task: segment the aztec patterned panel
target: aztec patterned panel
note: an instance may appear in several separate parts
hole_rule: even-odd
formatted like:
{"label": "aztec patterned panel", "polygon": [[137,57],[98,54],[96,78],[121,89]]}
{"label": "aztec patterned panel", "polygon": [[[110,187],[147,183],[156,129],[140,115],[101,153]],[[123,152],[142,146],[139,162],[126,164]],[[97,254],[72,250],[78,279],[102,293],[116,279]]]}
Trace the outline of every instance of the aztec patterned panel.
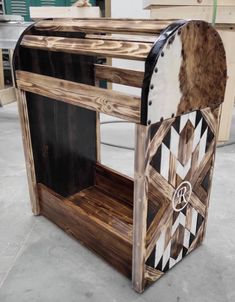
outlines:
{"label": "aztec patterned panel", "polygon": [[209,108],[196,111],[178,117],[155,124],[150,127],[150,141],[149,180],[149,203],[147,221],[147,238],[146,242],[147,258],[146,264],[147,268],[156,270],[156,276],[160,277],[165,272],[171,268],[201,243],[203,239],[207,217],[207,210],[210,191],[216,141],[216,133],[218,121],[218,108],[213,112]]}

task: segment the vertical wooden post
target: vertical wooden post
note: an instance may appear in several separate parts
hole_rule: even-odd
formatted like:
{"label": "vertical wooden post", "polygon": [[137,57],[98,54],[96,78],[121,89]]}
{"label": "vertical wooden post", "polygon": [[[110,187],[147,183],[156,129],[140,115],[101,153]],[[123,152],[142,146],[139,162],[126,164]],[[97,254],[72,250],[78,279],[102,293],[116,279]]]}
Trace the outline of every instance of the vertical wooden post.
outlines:
{"label": "vertical wooden post", "polygon": [[143,292],[144,288],[145,256],[146,252],[146,247],[145,240],[146,236],[147,218],[147,211],[148,179],[146,170],[148,161],[147,160],[147,150],[149,143],[149,127],[141,125],[136,125],[136,129],[135,138],[136,141],[135,146],[135,161],[134,184],[134,198],[133,231],[133,237],[132,270],[132,280],[133,288],[139,293]]}
{"label": "vertical wooden post", "polygon": [[105,0],[105,17],[111,17],[111,0]]}
{"label": "vertical wooden post", "polygon": [[14,53],[13,49],[9,49],[9,61],[11,70],[12,80],[12,86],[15,87],[15,82],[13,68],[13,51]]}
{"label": "vertical wooden post", "polygon": [[100,114],[98,111],[96,114],[96,144],[97,154],[96,159],[97,157],[97,162],[101,163],[101,137],[100,120]]}
{"label": "vertical wooden post", "polygon": [[30,199],[31,203],[32,211],[34,215],[38,215],[40,214],[40,210],[38,197],[36,177],[35,173],[34,160],[33,156],[31,139],[29,123],[27,106],[25,92],[21,90],[18,90],[17,93],[18,108],[21,125],[23,141],[24,153],[25,157],[26,167],[28,182]]}
{"label": "vertical wooden post", "polygon": [[4,83],[4,71],[3,62],[2,49],[0,49],[0,91],[2,88],[3,90],[5,86]]}

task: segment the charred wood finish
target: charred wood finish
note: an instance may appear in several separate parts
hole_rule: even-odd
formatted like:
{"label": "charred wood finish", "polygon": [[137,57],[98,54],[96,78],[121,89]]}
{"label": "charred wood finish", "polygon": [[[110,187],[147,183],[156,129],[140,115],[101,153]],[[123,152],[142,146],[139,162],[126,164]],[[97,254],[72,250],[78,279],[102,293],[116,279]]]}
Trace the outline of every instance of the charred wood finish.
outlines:
{"label": "charred wood finish", "polygon": [[128,33],[142,35],[147,34],[151,34],[155,35],[160,33],[164,29],[172,22],[170,21],[149,20],[117,19],[106,19],[101,19],[79,20],[72,20],[68,21],[58,20],[50,21],[44,20],[39,22],[35,24],[36,29],[40,31],[65,32],[69,32],[102,33]]}
{"label": "charred wood finish", "polygon": [[[140,293],[149,285],[156,281],[194,249],[200,245],[205,236],[220,114],[220,105],[223,101],[226,82],[226,66],[224,49],[216,30],[205,22],[180,20],[176,22],[155,20],[105,19],[82,19],[78,20],[45,20],[32,25],[21,37],[15,50],[14,61],[16,82],[19,89],[18,99],[32,209],[35,214],[41,213],[102,257],[115,268],[131,279],[135,290]],[[100,164],[100,149],[99,116],[101,112],[136,123],[135,171],[133,180]],[[145,61],[145,72],[99,64],[104,57],[111,57]],[[97,87],[100,80],[143,89],[140,97]]]}
{"label": "charred wood finish", "polygon": [[113,57],[125,59],[138,60],[145,60],[150,50],[151,50],[152,44],[146,43],[137,42],[115,41],[108,41],[100,39],[99,40],[85,39],[68,38],[39,36],[31,36],[25,35],[21,43],[21,45],[24,47],[36,49],[48,50],[56,52],[65,52],[77,54]]}
{"label": "charred wood finish", "polygon": [[95,64],[95,75],[97,80],[106,80],[109,82],[135,87],[142,88],[143,83],[144,73],[140,71],[125,69],[109,66],[101,65],[97,64],[96,66]]}
{"label": "charred wood finish", "polygon": [[[207,221],[208,205],[211,186],[211,180],[214,164],[214,157],[217,138],[219,118],[218,114],[219,106],[216,110],[207,108],[199,111],[195,111],[169,120],[170,128],[167,123],[162,127],[157,124],[150,127],[151,136],[152,138],[149,146],[151,150],[148,164],[149,174],[149,193],[153,190],[158,193],[154,195],[149,195],[149,200],[160,205],[161,211],[159,211],[153,219],[147,230],[146,237],[146,284],[151,284],[154,280],[149,279],[149,266],[158,278],[184,258],[188,254],[200,245],[204,237],[205,229],[205,225]],[[181,203],[178,210],[174,210],[173,204],[175,193],[182,184],[190,185],[192,189],[185,205]],[[147,215],[151,215],[150,210]]]}
{"label": "charred wood finish", "polygon": [[16,74],[17,84],[19,88],[26,91],[35,93],[42,96],[61,101],[74,105],[86,108],[95,111],[101,112],[123,118],[133,122],[140,123],[140,99],[136,97],[113,91],[72,82],[42,75],[21,71],[17,71]]}

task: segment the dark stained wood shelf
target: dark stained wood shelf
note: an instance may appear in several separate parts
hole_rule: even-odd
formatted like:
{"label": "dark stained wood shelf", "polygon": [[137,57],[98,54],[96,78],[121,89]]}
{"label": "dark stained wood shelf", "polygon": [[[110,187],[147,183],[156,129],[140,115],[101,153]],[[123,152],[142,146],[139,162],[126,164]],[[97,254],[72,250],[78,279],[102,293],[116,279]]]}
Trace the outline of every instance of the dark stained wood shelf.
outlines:
{"label": "dark stained wood shelf", "polygon": [[132,207],[124,202],[119,198],[102,190],[99,186],[93,186],[78,193],[68,198],[71,201],[77,206],[84,210],[96,223],[101,225],[105,227],[109,232],[113,233],[130,243],[132,243],[133,219],[133,207]]}
{"label": "dark stained wood shelf", "polygon": [[[67,197],[63,197],[46,186],[42,184],[38,184],[39,197],[42,214],[62,228],[68,233],[72,235],[98,254],[103,255],[104,251],[107,256],[105,259],[128,277],[131,277],[131,265],[133,233],[133,192],[130,191],[133,189],[133,181],[100,165],[96,165],[96,176],[95,185],[85,189],[77,193]],[[116,191],[109,188],[110,181],[112,183],[111,188],[115,187],[115,183],[119,183],[119,186],[123,186],[123,194],[116,194]]]}

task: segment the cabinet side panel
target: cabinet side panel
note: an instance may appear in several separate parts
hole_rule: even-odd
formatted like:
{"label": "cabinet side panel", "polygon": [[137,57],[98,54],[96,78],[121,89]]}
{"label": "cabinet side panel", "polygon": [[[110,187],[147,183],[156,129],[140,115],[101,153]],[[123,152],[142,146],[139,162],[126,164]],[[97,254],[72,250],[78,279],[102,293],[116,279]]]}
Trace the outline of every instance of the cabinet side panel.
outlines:
{"label": "cabinet side panel", "polygon": [[213,170],[218,129],[219,111],[219,106],[215,109],[207,108],[176,117],[151,126],[150,131],[151,135],[149,163],[148,167],[149,171],[149,186],[147,222],[146,251],[146,270],[145,272],[146,284],[150,284],[155,281],[184,258],[188,254],[201,244],[205,233]]}

